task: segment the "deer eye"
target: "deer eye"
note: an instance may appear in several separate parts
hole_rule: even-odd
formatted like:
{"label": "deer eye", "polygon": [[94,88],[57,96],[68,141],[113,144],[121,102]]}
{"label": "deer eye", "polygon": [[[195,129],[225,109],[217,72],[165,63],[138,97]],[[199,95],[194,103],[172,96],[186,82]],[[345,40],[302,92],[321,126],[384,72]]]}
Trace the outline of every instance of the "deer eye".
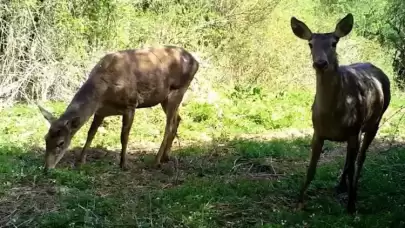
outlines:
{"label": "deer eye", "polygon": [[332,43],[332,47],[336,47],[337,46],[337,42],[335,41],[333,42]]}
{"label": "deer eye", "polygon": [[65,142],[64,141],[60,141],[57,143],[57,147],[59,147],[59,148],[63,146]]}
{"label": "deer eye", "polygon": [[312,49],[313,46],[312,43],[308,43],[309,47]]}
{"label": "deer eye", "polygon": [[51,136],[49,137],[59,137],[61,135],[61,131],[59,128],[58,130],[54,130],[50,131],[49,135]]}

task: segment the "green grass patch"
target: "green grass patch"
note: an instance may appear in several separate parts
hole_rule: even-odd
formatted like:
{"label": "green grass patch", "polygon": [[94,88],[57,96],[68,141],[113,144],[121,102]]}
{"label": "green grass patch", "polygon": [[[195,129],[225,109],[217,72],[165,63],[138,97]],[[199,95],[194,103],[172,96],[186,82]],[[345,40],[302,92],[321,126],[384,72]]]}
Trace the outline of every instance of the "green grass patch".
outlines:
{"label": "green grass patch", "polygon": [[[152,167],[154,155],[160,143],[164,126],[164,115],[159,107],[137,111],[129,148],[129,170],[124,172],[119,169],[120,131],[120,117],[113,117],[108,119],[96,136],[88,157],[88,163],[79,170],[72,168],[75,154],[79,152],[85,140],[89,123],[84,126],[75,137],[71,146],[72,151],[67,153],[57,168],[47,175],[43,174],[44,138],[47,128],[45,121],[35,106],[19,105],[1,111],[0,124],[2,142],[0,146],[0,197],[0,225],[23,227],[115,227],[119,226],[140,227],[363,227],[404,227],[403,213],[405,204],[405,158],[400,139],[403,127],[400,110],[402,98],[398,96],[394,97],[381,134],[368,155],[359,186],[358,215],[352,218],[346,214],[345,207],[334,198],[333,189],[344,163],[345,145],[329,142],[318,166],[317,174],[308,191],[307,207],[305,211],[295,211],[295,202],[306,171],[310,152],[310,132],[292,134],[298,129],[306,129],[311,127],[309,108],[312,102],[312,95],[308,93],[289,92],[273,95],[262,92],[245,92],[230,96],[225,96],[218,105],[196,102],[192,102],[181,108],[183,119],[179,129],[180,145],[174,143],[173,160],[158,169]],[[66,108],[64,103],[45,103],[55,114],[59,114]],[[391,139],[399,147],[379,153],[387,148]],[[203,134],[211,140],[200,140]],[[19,124],[10,125],[11,120]],[[250,118],[255,115],[259,118]]]}

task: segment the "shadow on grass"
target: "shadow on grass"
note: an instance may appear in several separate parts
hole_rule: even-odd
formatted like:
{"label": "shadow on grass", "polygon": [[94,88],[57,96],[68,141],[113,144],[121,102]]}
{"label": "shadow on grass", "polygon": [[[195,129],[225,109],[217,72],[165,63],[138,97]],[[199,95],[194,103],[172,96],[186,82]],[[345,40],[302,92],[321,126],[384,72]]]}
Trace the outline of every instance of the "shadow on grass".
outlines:
{"label": "shadow on grass", "polygon": [[[354,219],[346,215],[345,208],[334,199],[332,190],[343,164],[344,144],[338,145],[332,144],[328,145],[330,150],[323,154],[316,176],[308,192],[307,211],[294,212],[295,202],[299,188],[302,183],[309,156],[309,138],[298,138],[290,140],[281,140],[258,141],[251,139],[239,139],[226,142],[217,142],[203,145],[184,147],[175,150],[171,161],[158,170],[152,167],[155,152],[134,150],[128,156],[130,167],[128,171],[120,171],[118,164],[120,153],[99,148],[92,148],[88,154],[87,164],[79,170],[72,169],[74,154],[79,152],[81,148],[75,148],[63,158],[56,170],[46,176],[42,174],[43,149],[37,148],[13,147],[6,145],[0,146],[1,170],[5,175],[1,176],[0,226],[16,227],[115,227],[124,225],[130,227],[274,227],[282,226],[295,227],[365,227],[400,227],[405,225],[403,215],[405,204],[405,156],[401,147],[382,154],[371,152],[367,159],[360,183],[358,205],[359,215]],[[377,139],[373,144],[382,145]]]}

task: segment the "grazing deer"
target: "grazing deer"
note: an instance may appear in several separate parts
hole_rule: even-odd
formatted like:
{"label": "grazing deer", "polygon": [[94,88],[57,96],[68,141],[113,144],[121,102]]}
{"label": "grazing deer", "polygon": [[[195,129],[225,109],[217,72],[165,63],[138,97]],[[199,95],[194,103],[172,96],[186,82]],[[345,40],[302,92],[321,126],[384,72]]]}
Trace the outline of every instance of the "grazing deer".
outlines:
{"label": "grazing deer", "polygon": [[[347,152],[345,164],[340,181],[336,188],[337,193],[348,193],[347,212],[353,214],[356,209],[357,187],[360,173],[366,156],[366,151],[376,135],[378,130],[380,121],[390,102],[390,81],[382,70],[370,63],[357,63],[339,67],[336,50],[336,46],[339,40],[351,32],[354,21],[353,17],[350,13],[337,23],[334,33],[312,33],[305,23],[292,16],[291,21],[291,27],[294,34],[301,39],[307,40],[312,54],[313,67],[316,73],[316,93],[312,108],[312,121],[314,131],[311,144],[312,153],[305,181],[301,189],[299,197],[299,208],[303,208],[304,195],[315,174],[317,165],[322,149],[325,140],[341,142],[347,142]],[[363,142],[360,149],[361,134],[364,133]],[[357,168],[355,171],[355,162],[357,158]]]}
{"label": "grazing deer", "polygon": [[38,105],[41,112],[50,125],[49,130],[45,137],[46,144],[45,163],[45,171],[56,166],[65,153],[70,144],[72,138],[75,134],[94,113],[94,117],[88,133],[86,142],[82,150],[80,157],[76,162],[77,167],[86,162],[86,152],[104,118],[113,115],[122,115],[121,144],[121,152],[120,167],[125,170],[127,165],[126,154],[129,133],[134,120],[135,108],[146,108],[161,104],[166,116],[166,125],[163,140],[155,159],[155,165],[159,166],[161,162],[169,161],[169,153],[181,119],[178,113],[178,109],[185,93],[199,68],[199,64],[191,54],[180,47],[169,46],[155,47],[156,48],[124,50],[105,55],[93,68],[88,78],[75,95],[63,114],[58,119],[42,107]]}

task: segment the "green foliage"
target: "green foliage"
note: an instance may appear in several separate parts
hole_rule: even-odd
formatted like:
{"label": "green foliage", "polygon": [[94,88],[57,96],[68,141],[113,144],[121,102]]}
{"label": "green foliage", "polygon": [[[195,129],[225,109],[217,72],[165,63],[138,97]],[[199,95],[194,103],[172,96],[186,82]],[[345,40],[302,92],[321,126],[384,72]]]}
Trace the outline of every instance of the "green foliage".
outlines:
{"label": "green foliage", "polygon": [[[294,37],[287,22],[293,14],[310,22],[315,20],[317,29],[328,26],[344,11],[360,12],[355,14],[355,33],[371,39],[371,35],[383,31],[387,26],[381,18],[386,17],[388,3],[375,0],[376,4],[367,4],[363,1],[349,1],[315,2],[307,0],[301,3],[276,0],[242,1],[223,0],[215,1],[144,0],[140,1],[85,1],[81,0],[69,1],[62,0],[47,2],[27,0],[2,3],[0,10],[2,17],[0,38],[4,55],[1,55],[2,76],[0,80],[0,97],[8,101],[39,99],[69,100],[84,80],[96,61],[106,52],[129,48],[135,48],[158,44],[172,44],[184,47],[198,56],[202,64],[197,77],[204,78],[207,88],[219,90],[224,84],[230,88],[237,86],[244,87],[248,85],[266,88],[276,92],[294,89],[303,89],[313,84],[313,72],[308,61],[306,46]],[[387,50],[356,36],[351,36],[350,52],[340,53],[342,62],[363,61],[384,62],[379,66],[389,73],[393,67],[388,65]],[[400,9],[399,5],[391,10],[393,15],[399,13],[393,9]],[[342,50],[347,50],[349,45],[342,43]],[[327,17],[332,19],[319,21],[319,17]],[[401,23],[393,19],[393,24]],[[322,15],[318,12],[330,12]]]}
{"label": "green foliage", "polygon": [[374,0],[370,1],[362,0],[323,0],[321,6],[331,10],[327,11],[341,14],[349,12],[354,13],[355,19],[355,32],[359,35],[363,36],[368,39],[375,40],[388,48],[392,49],[391,58],[392,66],[395,74],[394,79],[397,85],[402,89],[404,89],[405,76],[405,42],[404,38],[405,34],[405,3],[401,0]]}
{"label": "green foliage", "polygon": [[206,103],[198,104],[200,103],[194,103],[189,106],[190,110],[191,108],[190,117],[193,121],[198,122],[206,121],[211,119],[215,119],[216,115],[216,109],[214,105]]}

